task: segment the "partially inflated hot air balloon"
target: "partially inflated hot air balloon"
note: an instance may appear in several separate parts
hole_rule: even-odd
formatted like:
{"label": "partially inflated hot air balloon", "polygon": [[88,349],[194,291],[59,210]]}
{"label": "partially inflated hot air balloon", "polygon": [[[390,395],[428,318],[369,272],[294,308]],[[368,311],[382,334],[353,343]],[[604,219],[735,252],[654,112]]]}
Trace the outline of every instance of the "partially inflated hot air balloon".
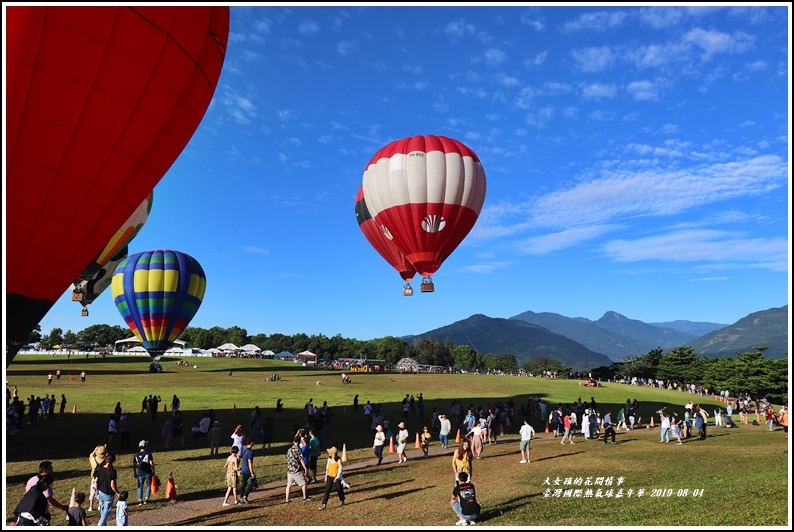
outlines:
{"label": "partially inflated hot air balloon", "polygon": [[147,220],[151,211],[153,192],[150,192],[146,199],[125,222],[122,226],[114,235],[94,261],[84,270],[72,284],[72,301],[79,301],[83,308],[81,315],[88,316],[88,306],[110,285],[113,273],[118,265],[128,254],[128,245],[140,231]]}
{"label": "partially inflated hot air balloon", "polygon": [[203,299],[206,287],[206,277],[200,264],[192,257],[179,251],[155,250],[132,254],[121,262],[113,275],[111,287],[112,295],[117,308],[128,326],[152,357],[157,358],[170,348],[181,333],[195,315]]}
{"label": "partially inflated hot air balloon", "polygon": [[364,171],[362,188],[367,207],[376,224],[386,237],[390,239],[423,278],[421,288],[422,292],[432,292],[434,288],[431,277],[471,230],[476,222],[485,199],[486,187],[485,173],[479,160],[472,150],[459,141],[441,136],[428,135],[409,137],[390,143],[375,154]]}
{"label": "partially inflated hot air balloon", "polygon": [[403,294],[407,296],[413,295],[413,290],[410,283],[416,273],[416,270],[389,238],[381,231],[370,214],[363,196],[363,188],[360,187],[356,195],[355,212],[359,227],[369,243],[400,275],[406,283],[403,289]]}
{"label": "partially inflated hot air balloon", "polygon": [[5,7],[6,71],[6,242],[6,335],[8,364],[46,313],[162,178],[194,134],[212,98],[223,65],[229,29],[229,6],[45,6],[31,5]]}

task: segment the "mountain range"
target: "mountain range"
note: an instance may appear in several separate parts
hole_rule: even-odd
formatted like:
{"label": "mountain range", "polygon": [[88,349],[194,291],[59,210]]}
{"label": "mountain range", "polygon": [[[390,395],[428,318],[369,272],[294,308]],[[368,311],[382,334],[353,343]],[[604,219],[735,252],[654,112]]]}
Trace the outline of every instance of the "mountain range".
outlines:
{"label": "mountain range", "polygon": [[732,355],[743,352],[754,351],[756,346],[767,346],[766,356],[770,358],[784,358],[788,352],[788,305],[750,314],[731,325],[725,324],[679,320],[662,323],[647,323],[629,318],[613,311],[608,311],[597,321],[579,317],[573,318],[553,313],[528,311],[509,318],[493,318],[480,314],[422,334],[405,337],[407,342],[422,338],[433,338],[442,342],[448,337],[457,345],[468,345],[482,354],[511,354],[515,356],[519,366],[540,356],[554,359],[573,369],[588,369],[600,366],[608,366],[630,355],[643,355],[658,347],[666,351],[682,346],[691,346],[697,354],[709,357]]}

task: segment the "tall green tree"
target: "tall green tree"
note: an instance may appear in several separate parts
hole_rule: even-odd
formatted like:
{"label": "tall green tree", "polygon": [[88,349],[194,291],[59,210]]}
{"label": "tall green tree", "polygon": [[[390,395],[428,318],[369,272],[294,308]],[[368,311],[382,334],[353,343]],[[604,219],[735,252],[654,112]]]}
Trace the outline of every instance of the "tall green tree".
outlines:
{"label": "tall green tree", "polygon": [[696,354],[691,346],[682,346],[674,348],[668,353],[661,357],[655,375],[652,375],[648,378],[656,378],[664,381],[668,380],[685,384],[690,383],[700,383],[702,378],[704,365],[702,359]]}

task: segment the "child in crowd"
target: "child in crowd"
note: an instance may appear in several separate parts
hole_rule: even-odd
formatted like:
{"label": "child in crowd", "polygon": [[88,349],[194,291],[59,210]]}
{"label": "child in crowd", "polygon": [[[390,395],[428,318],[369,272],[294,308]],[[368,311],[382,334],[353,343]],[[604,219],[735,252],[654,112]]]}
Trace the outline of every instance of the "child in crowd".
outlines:
{"label": "child in crowd", "polygon": [[423,452],[423,457],[428,459],[429,448],[429,444],[432,437],[427,427],[425,425],[423,432],[420,436],[420,445]]}
{"label": "child in crowd", "polygon": [[96,500],[97,509],[98,511],[99,507],[98,495],[97,478],[95,477],[91,479],[91,482],[89,496],[89,505],[88,512],[94,511],[93,504]]}
{"label": "child in crowd", "polygon": [[129,526],[128,517],[128,504],[127,506],[128,491],[120,491],[116,508],[116,526]]}
{"label": "child in crowd", "polygon": [[68,521],[68,526],[87,526],[86,519],[86,511],[82,507],[82,505],[85,501],[86,497],[84,493],[76,493],[76,490],[73,488],[67,513]]}

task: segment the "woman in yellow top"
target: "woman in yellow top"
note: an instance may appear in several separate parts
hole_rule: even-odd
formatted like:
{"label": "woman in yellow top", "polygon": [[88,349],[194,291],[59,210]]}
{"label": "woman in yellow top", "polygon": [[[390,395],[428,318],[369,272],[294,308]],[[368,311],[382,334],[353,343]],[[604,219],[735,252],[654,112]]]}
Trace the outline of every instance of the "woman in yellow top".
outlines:
{"label": "woman in yellow top", "polygon": [[332,488],[336,489],[340,502],[340,506],[344,506],[345,502],[345,497],[344,490],[341,479],[342,479],[343,468],[341,458],[339,457],[337,448],[334,446],[327,450],[329,456],[326,467],[325,480],[325,488],[322,505],[318,510],[325,510]]}
{"label": "woman in yellow top", "polygon": [[468,475],[470,481],[473,473],[472,466],[473,454],[468,440],[463,440],[453,455],[452,462],[453,471],[456,484],[458,483],[458,473],[465,471]]}

